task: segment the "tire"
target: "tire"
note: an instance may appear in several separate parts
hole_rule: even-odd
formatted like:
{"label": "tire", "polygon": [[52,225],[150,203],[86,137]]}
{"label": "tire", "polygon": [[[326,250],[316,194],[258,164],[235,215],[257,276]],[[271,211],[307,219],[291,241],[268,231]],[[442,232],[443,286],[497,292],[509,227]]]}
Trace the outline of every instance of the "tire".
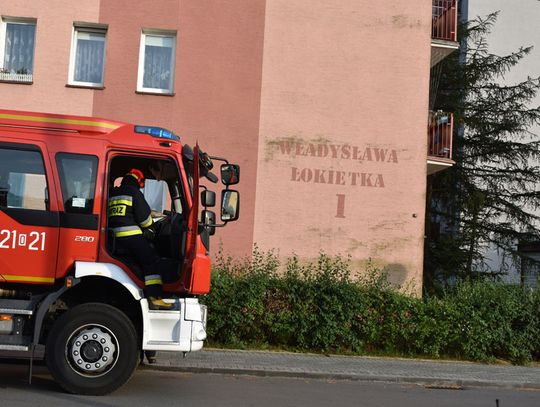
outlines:
{"label": "tire", "polygon": [[129,380],[137,366],[140,353],[135,328],[127,316],[116,308],[102,303],[88,303],[76,306],[58,318],[49,334],[45,351],[46,364],[55,381],[67,392],[86,395],[105,395],[119,388]]}

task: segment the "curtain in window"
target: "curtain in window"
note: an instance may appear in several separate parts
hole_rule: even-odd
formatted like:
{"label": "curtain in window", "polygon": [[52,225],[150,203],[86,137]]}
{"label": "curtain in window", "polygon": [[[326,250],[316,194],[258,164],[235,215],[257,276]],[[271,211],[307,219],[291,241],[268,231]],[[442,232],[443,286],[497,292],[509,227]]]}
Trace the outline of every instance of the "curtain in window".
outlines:
{"label": "curtain in window", "polygon": [[9,177],[9,192],[7,196],[7,207],[23,208],[23,200],[25,188],[26,174],[15,173],[11,173]]}
{"label": "curtain in window", "polygon": [[145,185],[143,193],[146,201],[152,210],[159,212],[163,212],[164,209],[167,209],[165,205],[167,194],[166,192],[168,187],[166,181],[160,181],[149,179],[145,181]]}
{"label": "curtain in window", "polygon": [[172,80],[171,64],[172,60],[173,43],[174,39],[170,37],[165,37],[151,36],[147,35],[145,45],[144,73],[143,80],[143,88],[149,88],[171,90],[172,86],[171,80]]}
{"label": "curtain in window", "polygon": [[74,74],[74,80],[80,82],[88,82],[98,84],[103,84],[103,70],[105,43],[105,36],[100,34],[83,33],[79,32],[77,38],[77,45]]}
{"label": "curtain in window", "polygon": [[31,24],[20,24],[8,23],[6,29],[6,42],[4,68],[13,73],[28,74],[33,73],[33,60],[35,33],[35,25]]}

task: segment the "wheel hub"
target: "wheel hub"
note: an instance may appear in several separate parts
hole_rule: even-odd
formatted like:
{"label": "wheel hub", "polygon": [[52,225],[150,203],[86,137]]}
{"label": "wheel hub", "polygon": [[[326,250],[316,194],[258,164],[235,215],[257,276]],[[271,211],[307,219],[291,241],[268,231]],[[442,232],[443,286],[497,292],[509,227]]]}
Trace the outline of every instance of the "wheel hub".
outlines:
{"label": "wheel hub", "polygon": [[81,355],[84,360],[90,362],[95,363],[100,359],[103,354],[103,349],[99,342],[93,340],[84,343],[81,347]]}
{"label": "wheel hub", "polygon": [[107,329],[103,327],[92,326],[90,327],[85,327],[72,335],[72,339],[69,351],[75,369],[79,372],[86,374],[95,374],[100,373],[108,369],[115,361],[116,347],[113,334]]}

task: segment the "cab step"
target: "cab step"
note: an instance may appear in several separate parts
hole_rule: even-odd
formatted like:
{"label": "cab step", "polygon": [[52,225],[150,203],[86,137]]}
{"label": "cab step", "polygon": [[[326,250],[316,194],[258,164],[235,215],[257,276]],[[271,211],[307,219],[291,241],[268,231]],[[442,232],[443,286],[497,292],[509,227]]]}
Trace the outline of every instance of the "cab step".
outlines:
{"label": "cab step", "polygon": [[25,315],[32,315],[34,311],[34,301],[27,300],[7,299],[0,299],[0,314]]}
{"label": "cab step", "polygon": [[0,345],[0,350],[13,351],[25,351],[25,352],[30,350],[29,346],[21,345],[1,344]]}
{"label": "cab step", "polygon": [[30,349],[31,341],[31,337],[23,335],[24,327],[34,312],[35,303],[29,300],[7,299],[0,299],[0,329],[0,351],[6,351],[25,352]]}

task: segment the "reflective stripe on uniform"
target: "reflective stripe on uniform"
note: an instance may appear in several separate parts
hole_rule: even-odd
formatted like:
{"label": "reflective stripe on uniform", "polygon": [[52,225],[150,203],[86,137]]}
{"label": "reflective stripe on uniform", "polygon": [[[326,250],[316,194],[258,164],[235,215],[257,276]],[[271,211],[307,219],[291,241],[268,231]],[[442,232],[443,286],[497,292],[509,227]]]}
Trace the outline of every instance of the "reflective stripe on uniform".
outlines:
{"label": "reflective stripe on uniform", "polygon": [[133,205],[133,200],[132,196],[126,195],[118,195],[120,196],[116,196],[109,198],[108,205],[111,206],[122,204],[124,205],[131,206]]}
{"label": "reflective stripe on uniform", "polygon": [[162,280],[160,275],[147,275],[149,276],[145,276],[145,284],[146,286],[153,285],[162,285]]}
{"label": "reflective stripe on uniform", "polygon": [[151,226],[153,222],[151,215],[149,215],[144,221],[139,224],[144,228]]}
{"label": "reflective stripe on uniform", "polygon": [[115,237],[124,237],[138,235],[142,234],[142,230],[137,226],[122,226],[124,227],[119,227],[111,228],[111,229],[114,233]]}

